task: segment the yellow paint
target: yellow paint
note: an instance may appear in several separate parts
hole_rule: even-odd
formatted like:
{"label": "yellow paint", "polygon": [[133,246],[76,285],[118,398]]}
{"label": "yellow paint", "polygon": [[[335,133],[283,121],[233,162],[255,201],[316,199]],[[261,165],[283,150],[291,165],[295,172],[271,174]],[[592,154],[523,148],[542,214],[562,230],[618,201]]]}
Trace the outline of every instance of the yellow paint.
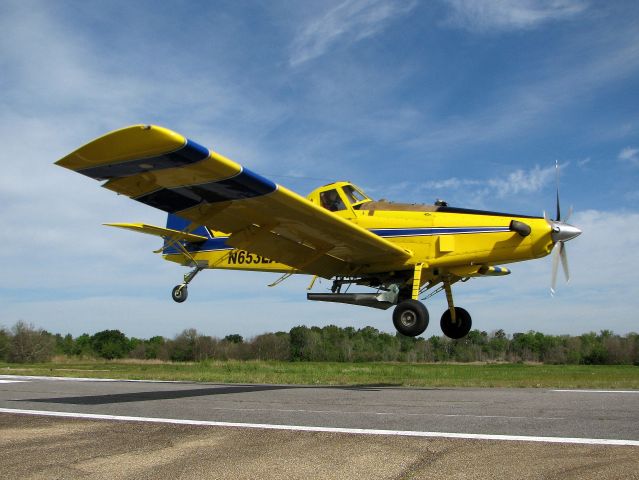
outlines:
{"label": "yellow paint", "polygon": [[[214,230],[214,235],[226,237],[229,249],[191,252],[192,259],[183,254],[164,255],[166,260],[188,265],[194,260],[211,268],[276,272],[299,272],[330,278],[336,275],[355,276],[372,273],[415,272],[412,295],[416,298],[414,289],[446,272],[459,278],[479,275],[480,267],[523,261],[548,255],[553,245],[548,222],[539,218],[439,211],[435,206],[406,205],[374,201],[349,182],[337,182],[319,188],[305,198],[281,186],[271,193],[238,200],[203,204],[178,212],[181,217]],[[58,161],[58,165],[74,170],[78,170],[173,152],[186,144],[186,137],[161,127],[137,125],[113,132],[93,141]],[[215,182],[235,176],[242,170],[241,165],[211,150],[208,158],[186,166],[149,171],[107,181],[105,188],[134,198],[161,189]],[[461,228],[499,228],[504,231],[380,237],[370,230],[388,229]],[[188,232],[180,235],[162,228],[141,224],[118,224],[124,228],[159,235],[172,241],[193,241]],[[531,234],[525,238],[507,228],[512,220],[517,220],[531,226]],[[343,208],[330,212],[322,203],[334,191]]]}
{"label": "yellow paint", "polygon": [[198,184],[226,179],[236,175],[242,170],[240,165],[212,151],[210,157],[197,163],[180,167],[164,169],[152,172],[145,172],[135,175],[114,179],[107,182],[104,187],[118,193],[134,198],[151,192],[163,187],[167,188]]}
{"label": "yellow paint", "polygon": [[162,127],[142,125],[135,125],[111,132],[92,141],[56,162],[56,165],[75,170],[120,162],[137,158],[143,158],[174,151],[182,147],[188,141],[182,135]]}
{"label": "yellow paint", "polygon": [[440,253],[447,253],[455,251],[455,236],[451,235],[442,235],[438,237],[438,249]]}
{"label": "yellow paint", "polygon": [[[347,210],[332,213],[367,230],[387,228],[460,227],[507,227],[513,218],[531,226],[531,233],[527,238],[510,231],[494,233],[454,234],[435,236],[417,236],[390,238],[386,240],[403,250],[412,252],[410,257],[396,261],[381,261],[359,266],[357,273],[366,273],[411,270],[419,263],[426,265],[419,285],[434,277],[433,271],[442,268],[459,277],[480,276],[479,267],[483,265],[496,265],[527,260],[547,255],[552,245],[549,224],[544,219],[454,213],[390,210]],[[283,263],[263,264],[230,264],[219,259],[225,255],[219,252],[207,252],[194,254],[195,259],[206,259],[213,268],[226,268],[262,271],[290,271],[291,267]],[[268,245],[269,239],[256,240],[256,244]],[[257,199],[245,200],[252,205],[261,202]],[[178,257],[172,256],[169,260],[180,262]],[[243,245],[249,249],[250,239]],[[330,231],[325,236],[330,241]],[[297,269],[301,273],[308,273],[301,269]],[[346,270],[340,274],[349,274]]]}
{"label": "yellow paint", "polygon": [[417,300],[419,299],[419,293],[421,285],[421,278],[423,263],[419,263],[415,265],[414,272],[413,280],[412,295],[412,299]]}

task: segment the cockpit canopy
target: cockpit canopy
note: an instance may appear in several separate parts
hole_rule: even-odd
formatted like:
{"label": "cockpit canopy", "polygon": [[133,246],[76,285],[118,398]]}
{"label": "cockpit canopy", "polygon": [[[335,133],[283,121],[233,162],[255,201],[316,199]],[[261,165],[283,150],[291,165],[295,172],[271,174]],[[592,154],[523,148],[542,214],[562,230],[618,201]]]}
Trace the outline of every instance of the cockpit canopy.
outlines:
{"label": "cockpit canopy", "polygon": [[359,209],[363,204],[373,201],[367,196],[356,186],[348,182],[335,182],[316,189],[307,197],[311,202],[319,205],[331,211],[338,211],[350,209]]}

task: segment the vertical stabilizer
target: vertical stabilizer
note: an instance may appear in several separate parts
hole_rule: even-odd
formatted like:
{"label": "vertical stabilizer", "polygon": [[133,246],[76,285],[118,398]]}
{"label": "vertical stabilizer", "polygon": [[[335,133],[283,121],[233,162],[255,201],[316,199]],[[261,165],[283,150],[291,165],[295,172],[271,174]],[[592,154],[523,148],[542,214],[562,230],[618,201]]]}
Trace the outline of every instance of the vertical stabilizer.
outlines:
{"label": "vertical stabilizer", "polygon": [[166,224],[166,228],[169,229],[180,231],[202,236],[211,239],[213,237],[209,230],[205,226],[192,224],[192,222],[177,215],[173,214],[168,214]]}

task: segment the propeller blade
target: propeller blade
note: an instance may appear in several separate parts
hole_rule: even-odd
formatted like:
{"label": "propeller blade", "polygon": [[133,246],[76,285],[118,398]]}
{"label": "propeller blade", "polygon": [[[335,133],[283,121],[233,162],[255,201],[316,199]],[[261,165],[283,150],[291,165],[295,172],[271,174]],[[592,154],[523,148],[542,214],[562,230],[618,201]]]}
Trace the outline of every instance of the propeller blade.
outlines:
{"label": "propeller blade", "polygon": [[555,220],[557,221],[561,221],[560,205],[559,194],[559,167],[557,159],[556,162],[556,216]]}
{"label": "propeller blade", "polygon": [[568,266],[568,261],[566,248],[564,244],[564,242],[559,242],[561,243],[560,256],[566,282],[569,282],[570,278],[570,274]]}
{"label": "propeller blade", "polygon": [[569,222],[571,217],[573,213],[573,206],[571,205],[569,209],[568,213],[564,221],[564,223],[568,223]]}
{"label": "propeller blade", "polygon": [[557,270],[558,270],[560,251],[562,242],[556,242],[553,248],[551,253],[552,257],[552,266],[551,289],[551,295],[554,295],[556,287]]}

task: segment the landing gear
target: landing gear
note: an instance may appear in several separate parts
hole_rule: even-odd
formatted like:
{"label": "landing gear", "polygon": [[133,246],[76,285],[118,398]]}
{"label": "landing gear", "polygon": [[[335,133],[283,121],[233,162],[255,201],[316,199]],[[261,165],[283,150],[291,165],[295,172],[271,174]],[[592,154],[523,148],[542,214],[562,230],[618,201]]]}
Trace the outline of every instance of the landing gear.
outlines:
{"label": "landing gear", "polygon": [[206,267],[201,266],[197,266],[187,274],[184,275],[184,282],[181,284],[174,287],[172,291],[172,297],[175,302],[180,303],[184,302],[188,297],[188,285],[199,272]]}
{"label": "landing gear", "polygon": [[462,338],[468,334],[472,326],[472,322],[470,314],[464,309],[460,307],[454,307],[455,317],[454,319],[450,309],[445,311],[441,317],[440,326],[444,335],[452,339],[458,339]]}
{"label": "landing gear", "polygon": [[393,323],[398,332],[406,336],[415,337],[423,333],[426,329],[428,325],[429,319],[428,311],[424,304],[415,299],[408,299],[399,303],[395,308],[393,314]]}
{"label": "landing gear", "polygon": [[444,281],[443,285],[446,295],[447,302],[449,307],[441,317],[440,326],[444,335],[452,339],[458,339],[462,338],[468,334],[472,325],[471,315],[463,308],[454,306],[450,281]]}
{"label": "landing gear", "polygon": [[172,291],[172,297],[175,302],[180,303],[185,302],[188,297],[188,289],[186,284],[182,284],[174,287]]}

